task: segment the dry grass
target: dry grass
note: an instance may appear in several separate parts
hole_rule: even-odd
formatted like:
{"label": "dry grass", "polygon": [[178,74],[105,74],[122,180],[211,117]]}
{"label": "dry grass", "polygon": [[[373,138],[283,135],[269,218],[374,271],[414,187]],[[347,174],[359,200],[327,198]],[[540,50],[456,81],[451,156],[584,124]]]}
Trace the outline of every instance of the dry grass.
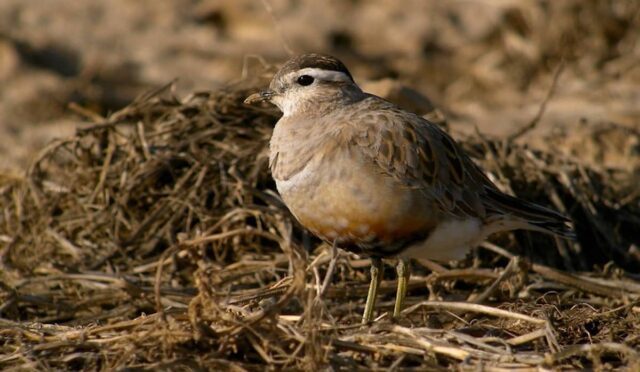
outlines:
{"label": "dry grass", "polygon": [[[360,317],[368,284],[368,260],[341,252],[330,288],[318,296],[331,249],[307,236],[290,216],[274,191],[267,167],[266,145],[278,114],[271,108],[247,107],[241,103],[248,90],[238,86],[214,93],[197,93],[183,99],[175,98],[169,86],[140,98],[126,108],[79,130],[76,136],[50,144],[24,177],[5,177],[0,184],[0,237],[1,245],[0,365],[5,369],[198,369],[261,370],[266,367],[296,369],[332,366],[336,369],[361,368],[518,368],[640,368],[640,313],[638,277],[622,270],[638,270],[640,198],[633,186],[633,173],[589,168],[556,154],[535,152],[509,142],[495,142],[471,135],[464,145],[506,191],[517,190],[521,196],[553,206],[573,216],[580,241],[574,244],[524,232],[499,236],[464,262],[443,266],[428,262],[415,263],[404,318],[398,323],[388,319],[396,286],[391,269],[382,285],[378,320],[371,326],[360,326]],[[515,257],[503,248],[526,253],[530,260]]]}

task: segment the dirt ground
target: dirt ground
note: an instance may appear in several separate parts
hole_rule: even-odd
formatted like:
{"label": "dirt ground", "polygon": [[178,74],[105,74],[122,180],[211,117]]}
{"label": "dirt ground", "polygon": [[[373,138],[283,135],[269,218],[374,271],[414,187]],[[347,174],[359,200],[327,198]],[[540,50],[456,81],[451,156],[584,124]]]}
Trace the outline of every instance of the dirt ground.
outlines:
{"label": "dirt ground", "polygon": [[[4,0],[0,2],[0,139],[0,205],[5,213],[0,219],[0,367],[19,369],[90,369],[133,368],[258,370],[264,368],[402,369],[407,368],[630,368],[640,366],[638,320],[640,244],[640,82],[640,2],[623,0],[577,1],[445,1],[145,0]],[[394,323],[385,318],[370,330],[355,329],[366,284],[366,259],[343,254],[333,288],[323,300],[315,298],[312,282],[326,269],[328,249],[306,236],[277,201],[265,165],[264,148],[277,113],[267,108],[247,108],[238,103],[292,53],[311,51],[330,53],[343,59],[360,85],[425,115],[435,106],[453,134],[510,190],[562,208],[575,219],[579,238],[575,246],[517,235],[503,236],[465,262],[443,266],[420,263],[412,282],[408,322]],[[541,246],[559,252],[550,260],[521,263],[499,246],[540,254]],[[383,284],[387,308],[394,287],[391,281]],[[461,305],[479,296],[486,298],[474,308]],[[302,257],[291,246],[309,247]],[[153,95],[147,93],[173,82],[172,86]]]}

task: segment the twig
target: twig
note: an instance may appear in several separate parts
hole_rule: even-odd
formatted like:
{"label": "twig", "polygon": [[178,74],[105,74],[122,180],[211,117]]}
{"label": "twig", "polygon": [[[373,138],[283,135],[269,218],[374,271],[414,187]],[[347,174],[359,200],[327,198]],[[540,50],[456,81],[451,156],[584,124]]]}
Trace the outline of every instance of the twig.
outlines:
{"label": "twig", "polygon": [[596,344],[588,344],[574,345],[566,347],[561,351],[551,354],[545,355],[546,363],[552,365],[561,360],[574,356],[587,354],[616,353],[622,354],[637,364],[640,363],[640,353],[629,346],[620,343],[608,342]]}
{"label": "twig", "polygon": [[263,6],[264,4],[265,9],[272,19],[276,31],[278,35],[281,40],[282,45],[286,53],[290,56],[295,54],[288,41],[273,10],[273,8],[268,0],[262,0]]}
{"label": "twig", "polygon": [[553,96],[555,92],[559,78],[564,68],[565,63],[564,59],[561,59],[554,73],[553,79],[546,96],[542,102],[540,106],[538,111],[532,120],[526,125],[514,133],[508,136],[506,140],[508,142],[512,142],[514,141],[534,128],[535,128],[541,119],[546,109],[547,104]]}
{"label": "twig", "polygon": [[330,283],[332,278],[335,267],[336,262],[339,256],[339,253],[336,246],[336,243],[334,242],[331,247],[331,259],[321,288],[319,292],[318,297],[320,297],[324,294]]}
{"label": "twig", "polygon": [[535,318],[524,314],[509,311],[483,305],[460,302],[423,301],[410,307],[406,308],[402,313],[406,315],[411,313],[419,308],[423,307],[448,310],[453,311],[464,311],[481,313],[498,317],[511,318],[511,319],[520,320],[536,324],[543,325],[547,324],[547,320]]}
{"label": "twig", "polygon": [[512,258],[506,268],[502,272],[498,278],[487,288],[479,295],[468,298],[469,302],[478,304],[484,302],[499,289],[500,284],[512,276],[519,266],[519,259],[516,255],[516,257]]}
{"label": "twig", "polygon": [[162,274],[164,265],[162,263],[172,254],[176,251],[178,247],[174,245],[164,251],[159,258],[155,276],[154,285],[154,289],[156,310],[159,315],[159,319],[166,323],[167,319],[161,301],[161,290]]}
{"label": "twig", "polygon": [[549,332],[545,329],[539,329],[529,333],[506,340],[508,344],[515,346],[527,343],[539,338],[546,337]]}
{"label": "twig", "polygon": [[453,346],[440,341],[436,342],[427,339],[416,335],[415,330],[397,325],[392,327],[392,331],[412,338],[414,342],[415,342],[427,351],[438,353],[459,360],[464,360],[470,356],[469,352],[458,347]]}
{"label": "twig", "polygon": [[240,228],[221,233],[197,238],[186,241],[180,244],[187,246],[193,246],[208,243],[215,241],[232,237],[245,234],[250,235],[254,235],[266,238],[271,240],[278,241],[279,239],[277,236],[268,232],[262,231],[256,229],[248,228]]}
{"label": "twig", "polygon": [[86,118],[90,119],[93,123],[104,122],[105,118],[92,110],[86,108],[82,106],[75,102],[68,103],[68,108],[72,111]]}
{"label": "twig", "polygon": [[[577,276],[559,271],[543,265],[535,263],[531,265],[531,270],[545,278],[564,284],[583,291],[593,293],[601,296],[617,298],[625,294],[624,289],[617,287],[601,284],[586,280]],[[480,246],[509,258],[513,259],[514,255],[492,243],[488,242],[483,242]]]}
{"label": "twig", "polygon": [[101,170],[98,182],[95,187],[87,203],[88,204],[92,204],[98,194],[103,190],[103,186],[107,176],[112,159],[114,153],[116,149],[116,142],[114,138],[109,138],[109,142],[108,146],[106,150],[106,154],[102,169]]}

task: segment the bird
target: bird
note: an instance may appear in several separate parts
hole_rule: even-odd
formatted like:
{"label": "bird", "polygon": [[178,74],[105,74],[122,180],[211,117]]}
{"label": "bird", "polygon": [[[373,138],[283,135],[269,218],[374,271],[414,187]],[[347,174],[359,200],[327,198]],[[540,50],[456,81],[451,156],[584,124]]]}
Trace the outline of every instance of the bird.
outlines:
{"label": "bird", "polygon": [[379,97],[365,92],[356,84],[352,75],[344,64],[333,56],[316,53],[305,53],[291,58],[276,72],[267,88],[245,98],[245,104],[268,102],[277,106],[282,113],[274,128],[269,144],[269,167],[279,194],[294,217],[308,230],[329,244],[371,258],[370,283],[362,320],[366,324],[372,321],[381,273],[383,259],[397,259],[397,289],[393,317],[400,317],[410,275],[409,260],[416,259],[447,261],[464,258],[468,251],[494,233],[519,229],[532,230],[569,239],[574,237],[570,219],[556,211],[501,192],[498,188],[453,138],[438,126]]}

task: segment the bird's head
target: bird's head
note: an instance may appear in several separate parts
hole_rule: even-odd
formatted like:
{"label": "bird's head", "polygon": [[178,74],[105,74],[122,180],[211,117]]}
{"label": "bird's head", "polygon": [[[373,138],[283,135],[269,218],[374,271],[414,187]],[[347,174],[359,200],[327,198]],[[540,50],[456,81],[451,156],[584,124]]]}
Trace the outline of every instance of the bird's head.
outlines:
{"label": "bird's head", "polygon": [[262,101],[268,101],[277,106],[286,116],[322,106],[335,102],[340,102],[354,98],[362,94],[345,65],[334,56],[311,53],[297,56],[289,59],[275,75],[270,83],[269,88],[253,94],[244,101],[249,104]]}

